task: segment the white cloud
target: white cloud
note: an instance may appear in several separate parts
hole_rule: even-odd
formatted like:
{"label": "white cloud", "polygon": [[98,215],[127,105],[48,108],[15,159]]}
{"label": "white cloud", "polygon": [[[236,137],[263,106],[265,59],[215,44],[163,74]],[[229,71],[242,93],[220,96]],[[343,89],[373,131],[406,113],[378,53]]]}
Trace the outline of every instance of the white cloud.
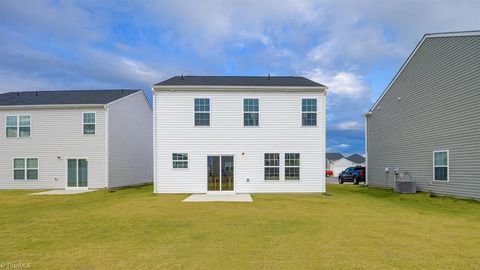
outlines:
{"label": "white cloud", "polygon": [[335,52],[334,54],[334,43],[330,41],[329,42],[325,42],[318,45],[311,50],[307,53],[307,59],[318,63],[326,64],[330,64],[336,54]]}
{"label": "white cloud", "polygon": [[336,127],[340,130],[359,130],[363,128],[363,126],[360,122],[356,121],[347,121],[337,124]]}
{"label": "white cloud", "polygon": [[351,146],[348,144],[341,144],[337,146],[340,148],[346,148]]}
{"label": "white cloud", "polygon": [[305,76],[315,81],[323,84],[327,86],[330,94],[342,96],[354,99],[363,96],[368,92],[368,88],[363,81],[362,77],[359,75],[351,72],[343,71],[332,73],[325,72],[318,68],[316,68],[310,71],[304,72]]}
{"label": "white cloud", "polygon": [[292,37],[301,32],[306,33],[312,31],[311,26],[323,24],[323,10],[318,8],[318,2],[311,0],[302,1],[292,0],[285,0],[280,3],[275,0],[269,0],[259,1],[255,0],[235,1],[212,0],[198,1],[186,1],[180,0],[163,2],[143,1],[143,9],[149,16],[154,16],[154,23],[158,26],[167,28],[172,37],[171,41],[182,46],[187,46],[196,50],[201,53],[212,53],[212,49],[216,52],[232,45],[239,44],[247,46],[257,42],[268,48],[277,48],[281,55],[285,49],[277,46],[279,42],[290,42]]}

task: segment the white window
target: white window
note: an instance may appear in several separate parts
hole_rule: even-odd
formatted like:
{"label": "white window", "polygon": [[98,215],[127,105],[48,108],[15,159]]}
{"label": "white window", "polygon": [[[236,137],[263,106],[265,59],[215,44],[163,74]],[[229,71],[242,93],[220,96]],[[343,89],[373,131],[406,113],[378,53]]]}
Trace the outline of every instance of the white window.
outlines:
{"label": "white window", "polygon": [[38,180],[38,159],[36,158],[14,158],[13,163],[13,179],[16,180]]}
{"label": "white window", "polygon": [[267,180],[279,180],[279,170],[280,166],[279,157],[279,153],[265,153],[264,156],[264,179]]}
{"label": "white window", "polygon": [[83,114],[83,118],[82,122],[83,126],[83,134],[86,135],[92,135],[96,134],[96,113],[94,112],[86,112],[84,113]]}
{"label": "white window", "polygon": [[172,156],[172,163],[173,161],[172,167],[175,168],[188,168],[188,154],[186,153],[173,153]]}
{"label": "white window", "polygon": [[258,126],[259,124],[259,100],[257,99],[244,99],[244,126]]}
{"label": "white window", "polygon": [[443,181],[448,182],[449,180],[449,151],[447,150],[443,150],[441,151],[434,151],[433,154],[433,170],[434,180],[437,181]]}
{"label": "white window", "polygon": [[209,126],[210,124],[210,101],[209,99],[201,98],[195,98],[194,103],[194,111],[195,109],[194,116],[195,126]]}
{"label": "white window", "polygon": [[300,178],[300,154],[298,153],[285,153],[285,180],[299,180]]}
{"label": "white window", "polygon": [[302,99],[302,126],[316,126],[317,124],[317,99]]}
{"label": "white window", "polygon": [[9,115],[11,116],[6,116],[6,137],[30,137],[31,133],[31,117],[28,115],[19,115],[21,116],[15,115],[13,116]]}

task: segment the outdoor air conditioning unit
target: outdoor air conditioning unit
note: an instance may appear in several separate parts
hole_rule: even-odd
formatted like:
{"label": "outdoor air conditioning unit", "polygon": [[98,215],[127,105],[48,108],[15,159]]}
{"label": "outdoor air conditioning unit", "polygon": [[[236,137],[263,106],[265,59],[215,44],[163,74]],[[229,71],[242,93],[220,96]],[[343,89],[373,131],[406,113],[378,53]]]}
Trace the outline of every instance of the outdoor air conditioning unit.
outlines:
{"label": "outdoor air conditioning unit", "polygon": [[395,184],[395,192],[405,194],[412,194],[416,193],[416,182],[414,181],[396,181]]}
{"label": "outdoor air conditioning unit", "polygon": [[[395,192],[405,194],[412,194],[416,193],[416,184],[415,177],[412,177],[410,173],[408,171],[399,169],[395,169],[394,184],[394,188]],[[405,178],[408,174],[409,178]]]}

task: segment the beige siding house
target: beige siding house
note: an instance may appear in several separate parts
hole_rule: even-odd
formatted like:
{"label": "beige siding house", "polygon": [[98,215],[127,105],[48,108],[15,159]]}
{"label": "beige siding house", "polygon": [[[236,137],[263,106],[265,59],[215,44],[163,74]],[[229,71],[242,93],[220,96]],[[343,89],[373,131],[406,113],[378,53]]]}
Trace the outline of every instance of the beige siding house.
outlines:
{"label": "beige siding house", "polygon": [[325,86],[301,77],[177,76],[153,86],[154,97],[155,171],[154,189],[156,193],[260,193],[283,192],[325,192]]}
{"label": "beige siding house", "polygon": [[84,189],[107,188],[145,183],[152,181],[152,133],[151,129],[152,111],[142,90],[83,90],[81,91],[59,91],[13,92],[0,95],[0,189]]}

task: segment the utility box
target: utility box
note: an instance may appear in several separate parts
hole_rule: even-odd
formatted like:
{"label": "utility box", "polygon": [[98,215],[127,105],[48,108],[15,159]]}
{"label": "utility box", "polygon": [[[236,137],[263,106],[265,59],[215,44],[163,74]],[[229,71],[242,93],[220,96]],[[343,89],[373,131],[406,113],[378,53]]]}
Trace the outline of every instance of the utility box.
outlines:
{"label": "utility box", "polygon": [[394,188],[395,192],[405,194],[412,194],[416,193],[416,182],[414,181],[397,181],[395,182],[395,186]]}

